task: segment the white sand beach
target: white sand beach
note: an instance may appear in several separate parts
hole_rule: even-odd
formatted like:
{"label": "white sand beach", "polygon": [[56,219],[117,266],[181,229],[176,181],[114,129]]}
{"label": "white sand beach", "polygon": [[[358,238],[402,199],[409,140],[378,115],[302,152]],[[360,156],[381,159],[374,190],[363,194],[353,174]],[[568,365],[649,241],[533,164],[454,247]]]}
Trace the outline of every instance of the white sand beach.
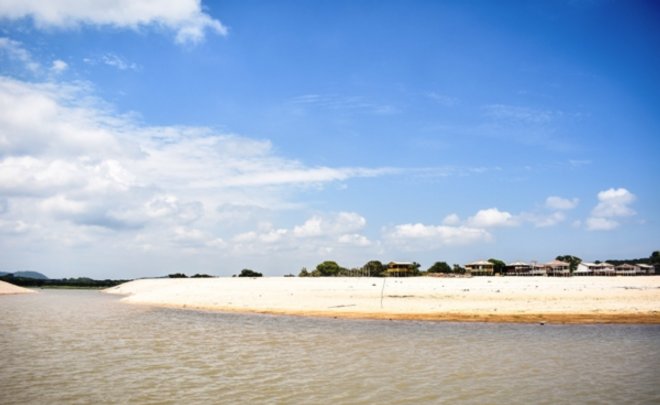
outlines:
{"label": "white sand beach", "polygon": [[570,278],[520,277],[437,278],[433,277],[401,278],[286,278],[282,277],[187,279],[146,279],[133,281],[104,291],[108,293],[126,295],[123,301],[135,304],[145,304],[180,308],[240,312],[357,318],[466,321],[587,323],[660,323],[660,277],[654,276],[634,277],[574,277]]}
{"label": "white sand beach", "polygon": [[13,284],[2,281],[0,281],[0,295],[18,294],[31,293],[35,293],[36,291],[30,289],[17,286],[13,285]]}

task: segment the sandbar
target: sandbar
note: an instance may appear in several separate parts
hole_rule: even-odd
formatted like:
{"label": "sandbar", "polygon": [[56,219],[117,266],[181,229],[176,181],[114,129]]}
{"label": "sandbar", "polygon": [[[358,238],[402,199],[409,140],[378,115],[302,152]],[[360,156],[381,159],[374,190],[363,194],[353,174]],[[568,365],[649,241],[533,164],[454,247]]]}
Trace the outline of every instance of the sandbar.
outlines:
{"label": "sandbar", "polygon": [[2,281],[0,281],[0,295],[21,294],[30,293],[34,293],[37,292],[31,289],[21,287]]}
{"label": "sandbar", "polygon": [[294,277],[171,279],[141,279],[103,290],[107,293],[125,295],[121,300],[128,303],[213,311],[368,319],[537,323],[619,323],[660,324],[660,276],[638,276],[634,277],[579,277],[563,278],[541,277],[484,277],[462,278],[423,277],[405,278],[300,278]]}

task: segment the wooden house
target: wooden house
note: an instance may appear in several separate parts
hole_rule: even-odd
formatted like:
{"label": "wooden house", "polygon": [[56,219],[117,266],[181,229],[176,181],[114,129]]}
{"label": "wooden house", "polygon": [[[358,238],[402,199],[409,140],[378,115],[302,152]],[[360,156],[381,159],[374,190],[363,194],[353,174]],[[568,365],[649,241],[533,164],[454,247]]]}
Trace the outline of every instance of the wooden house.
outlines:
{"label": "wooden house", "polygon": [[494,266],[492,262],[482,260],[466,264],[465,267],[467,272],[472,275],[493,275],[494,271]]}

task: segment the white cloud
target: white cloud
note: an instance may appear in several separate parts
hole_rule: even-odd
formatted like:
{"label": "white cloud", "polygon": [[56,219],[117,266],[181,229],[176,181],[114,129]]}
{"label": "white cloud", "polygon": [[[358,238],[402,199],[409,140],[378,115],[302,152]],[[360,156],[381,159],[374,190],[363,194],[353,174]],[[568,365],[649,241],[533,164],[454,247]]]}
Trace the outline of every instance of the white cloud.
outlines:
{"label": "white cloud", "polygon": [[488,241],[492,239],[490,233],[483,229],[465,226],[427,225],[419,223],[413,224],[405,224],[397,225],[385,232],[384,237],[389,244],[397,246],[407,250],[423,250],[436,248],[449,245],[461,245],[479,242]]}
{"label": "white cloud", "polygon": [[25,49],[20,42],[4,37],[0,37],[0,52],[6,54],[9,59],[13,61],[17,61],[22,64],[29,71],[36,74],[40,69],[40,64],[34,61],[30,52]]}
{"label": "white cloud", "polygon": [[301,238],[322,236],[342,234],[346,234],[361,230],[366,224],[366,219],[358,214],[349,212],[342,212],[334,216],[328,217],[314,216],[301,225],[294,227],[293,232],[294,236]]}
{"label": "white cloud", "polygon": [[560,197],[555,196],[551,196],[546,199],[545,206],[550,209],[557,210],[570,210],[575,208],[579,204],[579,199],[575,198],[571,199],[567,199]]}
{"label": "white cloud", "polygon": [[118,252],[148,252],[159,257],[181,250],[209,254],[220,252],[245,258],[246,252],[257,255],[289,251],[306,252],[337,251],[375,245],[359,232],[366,226],[365,218],[354,212],[315,215],[303,223],[289,228],[264,226],[249,232],[256,217],[262,219],[279,211],[302,207],[291,199],[298,190],[331,182],[396,173],[392,168],[310,167],[301,162],[279,156],[269,141],[251,139],[231,134],[220,134],[208,128],[192,127],[150,127],[138,123],[96,99],[86,86],[60,83],[31,83],[0,76],[0,187],[3,233],[21,236],[26,252],[38,246],[51,248],[85,245],[91,253],[95,245]]}
{"label": "white cloud", "polygon": [[592,211],[590,216],[586,221],[586,226],[588,230],[611,230],[616,228],[621,224],[613,218],[627,217],[635,215],[635,211],[629,206],[636,200],[636,196],[623,187],[617,189],[612,188],[599,192],[597,196],[599,201]]}
{"label": "white cloud", "polygon": [[459,225],[461,222],[460,218],[457,214],[453,213],[448,215],[443,219],[442,223],[443,225],[452,226]]}
{"label": "white cloud", "polygon": [[523,213],[519,215],[521,219],[532,223],[535,227],[547,227],[554,226],[566,220],[566,214],[561,211],[556,211],[551,213]]}
{"label": "white cloud", "polygon": [[148,26],[162,27],[176,32],[175,42],[183,44],[200,42],[204,39],[206,32],[214,32],[221,35],[227,35],[227,29],[221,22],[204,12],[200,0],[176,0],[164,1],[142,0],[110,0],[106,1],[86,0],[71,1],[67,0],[24,0],[20,1],[0,1],[0,17],[11,19],[32,18],[38,28],[74,28],[81,25],[103,26],[135,29]]}
{"label": "white cloud", "polygon": [[591,217],[586,220],[586,225],[588,230],[611,230],[617,228],[620,224],[616,221],[611,219],[605,218],[595,217]]}
{"label": "white cloud", "polygon": [[68,64],[65,62],[61,60],[58,59],[53,61],[50,69],[53,73],[58,74],[62,73],[63,72],[68,68]]}
{"label": "white cloud", "polygon": [[370,246],[372,243],[366,236],[358,234],[346,234],[340,236],[338,240],[339,243],[349,245],[363,247]]}
{"label": "white cloud", "polygon": [[592,212],[592,216],[597,217],[620,217],[631,216],[635,214],[635,211],[628,206],[635,201],[636,197],[625,188],[619,188],[617,189],[611,188],[609,189],[598,193],[598,198],[599,202]]}
{"label": "white cloud", "polygon": [[514,216],[508,212],[499,210],[496,208],[491,208],[480,210],[473,216],[467,219],[467,224],[473,227],[480,228],[511,226],[516,226],[518,223]]}
{"label": "white cloud", "polygon": [[[121,70],[138,70],[139,66],[136,64],[128,61],[124,58],[118,55],[112,53],[108,53],[100,57],[100,62],[104,64],[115,68]],[[85,59],[89,63],[93,63],[93,60],[89,59]]]}

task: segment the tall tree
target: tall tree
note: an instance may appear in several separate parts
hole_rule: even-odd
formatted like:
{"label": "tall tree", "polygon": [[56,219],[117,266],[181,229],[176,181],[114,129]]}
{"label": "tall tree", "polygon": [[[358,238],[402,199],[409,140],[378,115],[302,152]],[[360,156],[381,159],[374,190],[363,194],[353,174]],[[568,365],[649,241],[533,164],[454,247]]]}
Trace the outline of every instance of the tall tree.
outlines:
{"label": "tall tree", "polygon": [[504,274],[506,270],[506,263],[498,259],[491,258],[487,261],[493,264],[494,272],[494,273],[499,274]]}
{"label": "tall tree", "polygon": [[653,251],[649,259],[650,264],[656,265],[660,265],[660,251]]}
{"label": "tall tree", "polygon": [[456,274],[464,274],[466,273],[466,269],[458,264],[454,264],[453,267],[453,272]]}
{"label": "tall tree", "polygon": [[317,265],[316,269],[320,276],[327,277],[337,276],[342,269],[336,262],[332,261],[325,261]]}
{"label": "tall tree", "polygon": [[452,272],[451,268],[447,263],[443,261],[438,261],[440,262],[436,262],[426,271],[429,273],[440,273],[447,274]]}
{"label": "tall tree", "polygon": [[372,260],[368,262],[362,267],[363,272],[366,272],[367,275],[373,277],[380,277],[382,276],[384,271],[385,271],[385,267],[380,261],[376,260]]}

